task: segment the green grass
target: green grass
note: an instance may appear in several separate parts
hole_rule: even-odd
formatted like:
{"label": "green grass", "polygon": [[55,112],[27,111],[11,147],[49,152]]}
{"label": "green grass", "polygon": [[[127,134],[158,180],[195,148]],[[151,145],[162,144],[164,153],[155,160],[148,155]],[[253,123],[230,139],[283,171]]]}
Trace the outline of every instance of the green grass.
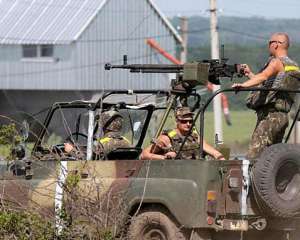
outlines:
{"label": "green grass", "polygon": [[[223,138],[225,143],[233,143],[237,141],[240,142],[245,142],[249,141],[251,135],[256,123],[256,117],[253,111],[231,111],[230,113],[232,125],[230,127],[226,124],[224,118],[222,122],[223,130]],[[214,142],[214,123],[213,112],[207,112],[205,115],[205,136],[210,143]]]}
{"label": "green grass", "polygon": [[[246,152],[252,133],[256,123],[256,117],[254,111],[230,111],[232,125],[228,126],[223,118],[222,124],[223,128],[223,139],[224,143],[231,148],[231,152],[237,154],[241,154]],[[205,115],[205,125],[204,135],[206,140],[210,143],[214,145],[214,123],[213,112],[207,112]]]}
{"label": "green grass", "polygon": [[10,146],[6,145],[1,145],[0,148],[0,158],[7,158],[10,154],[11,150]]}

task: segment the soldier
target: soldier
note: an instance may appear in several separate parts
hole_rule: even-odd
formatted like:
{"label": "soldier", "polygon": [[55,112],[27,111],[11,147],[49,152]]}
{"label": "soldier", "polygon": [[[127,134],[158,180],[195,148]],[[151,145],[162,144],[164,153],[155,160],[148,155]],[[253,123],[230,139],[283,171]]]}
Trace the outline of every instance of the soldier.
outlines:
{"label": "soldier", "polygon": [[[258,91],[250,94],[247,103],[248,107],[255,110],[257,115],[257,123],[252,136],[247,154],[248,158],[252,159],[257,157],[264,147],[269,146],[273,144],[282,142],[283,137],[288,124],[288,113],[294,101],[294,96],[288,93],[272,91],[268,92]],[[236,89],[257,86],[268,88],[281,88],[293,89],[294,81],[286,80],[288,75],[287,73],[293,71],[299,71],[298,64],[288,57],[289,39],[288,35],[285,33],[276,33],[271,36],[268,44],[270,57],[264,67],[258,74],[254,74],[251,70],[248,65],[244,64],[244,73],[250,79],[242,83],[236,83],[231,86]]]}
{"label": "soldier", "polygon": [[[174,130],[167,132],[163,132],[158,138],[155,143],[144,149],[141,155],[141,159],[150,159],[154,160],[169,159],[175,158],[177,153],[179,150],[182,142],[185,137],[189,132],[193,121],[193,117],[194,113],[190,111],[189,107],[180,107],[175,112],[176,123],[176,127]],[[199,136],[197,132],[193,131],[190,136],[188,136],[183,148],[178,157],[181,159],[200,159],[199,142]],[[204,151],[216,159],[225,160],[222,154],[213,147],[208,144],[204,141],[203,146]]]}
{"label": "soldier", "polygon": [[[130,143],[125,137],[120,134],[122,127],[123,118],[118,111],[114,110],[111,110],[104,112],[100,115],[99,119],[100,127],[102,127],[103,133],[103,137],[99,138],[95,141],[94,146],[93,152],[96,159],[105,159],[108,154],[112,151],[118,148],[126,148],[130,147]],[[73,145],[69,143],[65,143],[65,151],[69,153],[70,152],[75,150]]]}
{"label": "soldier", "polygon": [[110,110],[101,114],[100,118],[100,122],[102,127],[103,133],[103,137],[98,139],[95,148],[95,154],[98,155],[102,156],[103,155],[105,159],[107,154],[108,154],[112,151],[118,148],[129,148],[130,146],[130,142],[123,136],[120,133],[122,129],[123,122],[123,118],[118,111],[114,110]]}

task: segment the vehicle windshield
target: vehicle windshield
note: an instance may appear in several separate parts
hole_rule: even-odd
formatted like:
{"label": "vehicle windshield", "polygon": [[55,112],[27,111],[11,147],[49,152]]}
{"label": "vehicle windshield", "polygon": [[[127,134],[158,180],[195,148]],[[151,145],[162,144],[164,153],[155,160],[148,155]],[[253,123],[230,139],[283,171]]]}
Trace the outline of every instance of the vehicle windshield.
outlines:
{"label": "vehicle windshield", "polygon": [[[55,145],[63,143],[70,140],[82,146],[87,146],[87,140],[88,130],[89,116],[88,109],[84,108],[71,108],[59,108],[55,110],[53,115],[41,142],[41,146],[45,149],[50,148]],[[120,109],[119,112],[123,118],[123,126],[120,134],[128,139],[130,143],[133,147],[137,144],[141,136],[141,132],[143,128],[147,115],[147,110],[135,109]],[[94,126],[94,139],[101,138],[102,130],[98,128],[97,120],[95,120]]]}

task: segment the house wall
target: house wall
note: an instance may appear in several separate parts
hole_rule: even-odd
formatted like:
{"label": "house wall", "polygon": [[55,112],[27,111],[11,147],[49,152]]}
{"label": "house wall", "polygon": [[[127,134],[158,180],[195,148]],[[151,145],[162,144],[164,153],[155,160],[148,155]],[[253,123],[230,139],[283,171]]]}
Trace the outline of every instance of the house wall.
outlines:
{"label": "house wall", "polygon": [[176,43],[174,37],[158,15],[147,1],[135,0],[109,0],[104,6],[88,27],[77,41],[69,45],[56,45],[54,49],[54,55],[55,61],[50,62],[46,61],[42,62],[38,61],[22,61],[22,48],[18,45],[2,45],[0,48],[0,89],[7,90],[90,90],[115,89],[164,89],[168,87],[169,83],[169,76],[166,74],[131,74],[124,70],[104,71],[104,65],[107,61],[116,64],[122,64],[122,55],[127,54],[129,63],[169,63],[158,54],[157,54],[146,44],[145,39],[148,37],[153,37],[159,42],[161,46],[174,55],[176,54]]}
{"label": "house wall", "polygon": [[128,63],[170,63],[159,54],[158,54],[146,44],[146,37],[153,37],[162,47],[172,54],[176,56],[176,43],[174,37],[158,15],[146,1],[136,0],[129,0],[125,1],[117,0],[111,0],[105,5],[86,31],[77,42],[76,47],[77,48],[75,60],[79,66],[86,63],[88,67],[83,69],[79,69],[77,76],[78,82],[82,83],[81,88],[86,89],[90,87],[104,89],[155,89],[168,88],[169,84],[169,78],[168,74],[136,74],[123,70],[104,71],[104,64],[108,62],[115,64],[122,64],[124,54],[128,54]]}
{"label": "house wall", "polygon": [[54,47],[54,61],[48,61],[26,60],[22,59],[22,47],[19,45],[0,45],[0,89],[7,90],[14,90],[18,89],[31,90],[46,90],[61,89],[65,84],[65,88],[72,85],[75,80],[73,68],[72,57],[74,45],[58,45]]}
{"label": "house wall", "polygon": [[176,42],[173,35],[169,29],[147,1],[137,0],[110,0],[92,21],[77,41],[69,45],[54,45],[54,62],[22,61],[22,48],[18,45],[0,45],[0,114],[7,115],[20,120],[24,113],[35,113],[50,106],[55,101],[68,101],[80,99],[90,99],[98,95],[101,90],[106,89],[166,89],[169,85],[169,74],[138,74],[130,73],[126,70],[120,70],[104,71],[104,64],[108,62],[115,64],[122,64],[123,54],[128,54],[128,63],[170,63],[150,48],[144,40],[148,37],[152,37],[171,54],[176,55]]}

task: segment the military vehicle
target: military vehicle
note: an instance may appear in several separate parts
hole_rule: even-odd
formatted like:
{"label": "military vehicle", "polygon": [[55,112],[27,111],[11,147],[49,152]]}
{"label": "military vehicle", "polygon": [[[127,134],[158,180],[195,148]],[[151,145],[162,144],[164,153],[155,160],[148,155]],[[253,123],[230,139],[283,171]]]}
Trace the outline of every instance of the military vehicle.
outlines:
{"label": "military vehicle", "polygon": [[[204,115],[209,104],[216,95],[222,92],[234,92],[234,89],[223,89],[213,94],[205,103],[195,89],[209,80],[218,84],[218,77],[231,77],[236,74],[242,74],[239,65],[228,65],[223,61],[205,61],[176,66],[172,65],[128,65],[125,57],[124,64],[119,66],[106,65],[106,69],[117,68],[130,69],[134,72],[176,72],[178,77],[173,81],[171,91],[114,91],[106,92],[95,102],[78,101],[61,103],[55,103],[49,110],[41,130],[36,139],[30,156],[25,156],[19,148],[14,160],[8,162],[0,161],[1,182],[1,202],[20,209],[32,209],[50,219],[54,219],[59,234],[66,226],[61,213],[66,211],[68,218],[94,229],[109,228],[118,239],[193,239],[197,240],[224,239],[299,239],[300,221],[300,151],[297,146],[284,143],[270,146],[253,162],[243,157],[233,158],[223,161],[205,157],[203,149]],[[139,155],[150,131],[157,120],[156,111],[164,112],[154,138],[160,135],[176,103],[187,104],[195,111],[194,127],[199,117],[200,150],[201,159],[193,160],[178,159],[162,160],[140,160]],[[102,132],[96,117],[109,108],[119,111],[126,123],[122,134],[131,141],[132,148],[118,148],[106,155],[97,159],[93,153],[93,146]],[[76,154],[65,153],[64,143],[71,140],[78,149]],[[162,97],[166,102],[141,103],[143,99],[149,99],[152,95]],[[287,135],[287,140],[298,117],[300,109],[296,110],[295,116]],[[270,89],[276,91],[287,91],[299,94],[298,90]],[[118,101],[107,101],[112,95],[118,96]],[[266,89],[253,88],[249,90],[266,91]]]}

